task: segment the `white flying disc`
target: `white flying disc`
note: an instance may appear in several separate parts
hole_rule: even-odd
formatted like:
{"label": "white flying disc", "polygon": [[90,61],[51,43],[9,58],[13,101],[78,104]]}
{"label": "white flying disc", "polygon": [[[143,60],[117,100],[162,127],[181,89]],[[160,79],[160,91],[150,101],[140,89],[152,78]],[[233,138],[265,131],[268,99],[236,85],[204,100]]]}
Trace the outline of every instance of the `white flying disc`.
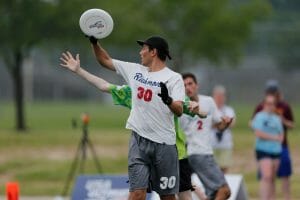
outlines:
{"label": "white flying disc", "polygon": [[90,9],[86,11],[81,15],[79,22],[80,27],[84,34],[88,36],[93,36],[98,39],[104,38],[106,37],[112,32],[113,28],[113,20],[111,16],[105,11],[101,9]]}

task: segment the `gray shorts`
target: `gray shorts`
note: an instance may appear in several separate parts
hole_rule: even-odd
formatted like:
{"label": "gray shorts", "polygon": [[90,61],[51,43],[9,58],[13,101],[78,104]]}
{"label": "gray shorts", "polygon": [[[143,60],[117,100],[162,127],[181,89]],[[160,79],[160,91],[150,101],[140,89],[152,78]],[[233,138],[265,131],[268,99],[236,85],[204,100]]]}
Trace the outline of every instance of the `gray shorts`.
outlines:
{"label": "gray shorts", "polygon": [[188,159],[191,167],[193,171],[197,174],[203,185],[205,189],[206,196],[210,199],[214,199],[215,195],[219,188],[227,184],[223,173],[220,168],[216,163],[214,159],[213,155],[206,155],[197,154],[193,155],[190,155]]}
{"label": "gray shorts", "polygon": [[132,133],[129,146],[128,161],[128,172],[129,176],[130,192],[139,189],[147,189],[151,183],[151,189],[155,191],[160,195],[167,195],[174,194],[178,193],[179,189],[179,178],[178,157],[176,145],[172,145],[160,144],[140,136],[137,133],[133,132]]}

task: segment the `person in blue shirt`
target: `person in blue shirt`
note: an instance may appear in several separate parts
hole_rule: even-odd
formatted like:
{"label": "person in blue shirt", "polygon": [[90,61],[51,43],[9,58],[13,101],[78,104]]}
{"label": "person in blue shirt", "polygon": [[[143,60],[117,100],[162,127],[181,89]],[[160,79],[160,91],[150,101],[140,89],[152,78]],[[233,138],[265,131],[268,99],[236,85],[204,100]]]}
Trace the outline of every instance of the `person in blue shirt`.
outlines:
{"label": "person in blue shirt", "polygon": [[260,185],[260,199],[267,200],[271,199],[275,199],[275,179],[277,170],[278,170],[282,148],[281,144],[283,140],[283,128],[280,116],[276,115],[276,100],[275,96],[271,95],[267,95],[264,100],[263,110],[255,115],[252,122],[252,127],[254,131],[256,138],[255,147],[256,153],[256,157],[258,164],[259,170],[261,174]]}

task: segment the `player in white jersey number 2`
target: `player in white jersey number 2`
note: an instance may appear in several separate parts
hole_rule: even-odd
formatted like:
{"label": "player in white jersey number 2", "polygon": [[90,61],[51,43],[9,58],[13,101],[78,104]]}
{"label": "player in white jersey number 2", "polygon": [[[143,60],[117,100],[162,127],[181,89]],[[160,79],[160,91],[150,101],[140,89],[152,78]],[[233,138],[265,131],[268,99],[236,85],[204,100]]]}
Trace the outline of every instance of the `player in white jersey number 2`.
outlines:
{"label": "player in white jersey number 2", "polygon": [[210,96],[198,95],[198,86],[196,78],[193,74],[189,73],[183,74],[183,78],[185,86],[186,94],[191,100],[198,102],[199,108],[207,114],[207,117],[203,119],[196,117],[192,118],[188,116],[182,116],[180,120],[183,130],[187,137],[187,147],[189,163],[192,169],[198,176],[204,186],[207,199],[222,200],[228,199],[230,196],[230,190],[226,181],[223,173],[220,168],[216,163],[213,156],[213,151],[211,139],[214,133],[213,131],[213,127],[223,130],[229,126],[233,119],[228,117],[222,117],[214,101]]}
{"label": "player in white jersey number 2", "polygon": [[145,199],[148,186],[151,178],[151,183],[152,189],[158,193],[163,200],[175,200],[175,195],[179,189],[178,158],[175,144],[176,140],[174,120],[174,114],[181,117],[183,110],[183,102],[185,98],[184,84],[181,75],[173,71],[166,66],[166,58],[170,58],[168,44],[165,39],[158,36],[153,36],[144,41],[137,41],[142,47],[140,51],[141,60],[141,64],[133,63],[112,59],[106,51],[100,46],[95,38],[90,38],[94,52],[99,63],[106,68],[116,72],[123,77],[132,90],[132,108],[129,117],[127,121],[126,128],[132,130],[132,133],[129,146],[128,161],[128,169],[130,190],[129,199],[136,200]]}

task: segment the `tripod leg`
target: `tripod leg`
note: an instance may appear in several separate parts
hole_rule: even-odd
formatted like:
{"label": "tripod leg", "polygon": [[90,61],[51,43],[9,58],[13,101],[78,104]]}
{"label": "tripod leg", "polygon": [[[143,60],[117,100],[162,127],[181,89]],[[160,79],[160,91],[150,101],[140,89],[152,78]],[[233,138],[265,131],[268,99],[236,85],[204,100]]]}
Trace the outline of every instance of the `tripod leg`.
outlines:
{"label": "tripod leg", "polygon": [[87,142],[91,150],[94,161],[97,169],[100,174],[103,172],[102,169],[101,165],[97,157],[96,152],[92,143],[88,138],[87,141]]}
{"label": "tripod leg", "polygon": [[80,155],[82,147],[82,143],[80,140],[80,142],[77,149],[76,154],[73,161],[67,178],[65,183],[64,188],[61,194],[61,196],[66,196],[68,192],[70,184],[70,183],[74,177],[76,170],[77,165],[80,158]]}
{"label": "tripod leg", "polygon": [[85,168],[85,163],[87,155],[87,139],[84,137],[81,141],[81,160],[79,170],[80,168],[80,173],[83,174],[84,174]]}

